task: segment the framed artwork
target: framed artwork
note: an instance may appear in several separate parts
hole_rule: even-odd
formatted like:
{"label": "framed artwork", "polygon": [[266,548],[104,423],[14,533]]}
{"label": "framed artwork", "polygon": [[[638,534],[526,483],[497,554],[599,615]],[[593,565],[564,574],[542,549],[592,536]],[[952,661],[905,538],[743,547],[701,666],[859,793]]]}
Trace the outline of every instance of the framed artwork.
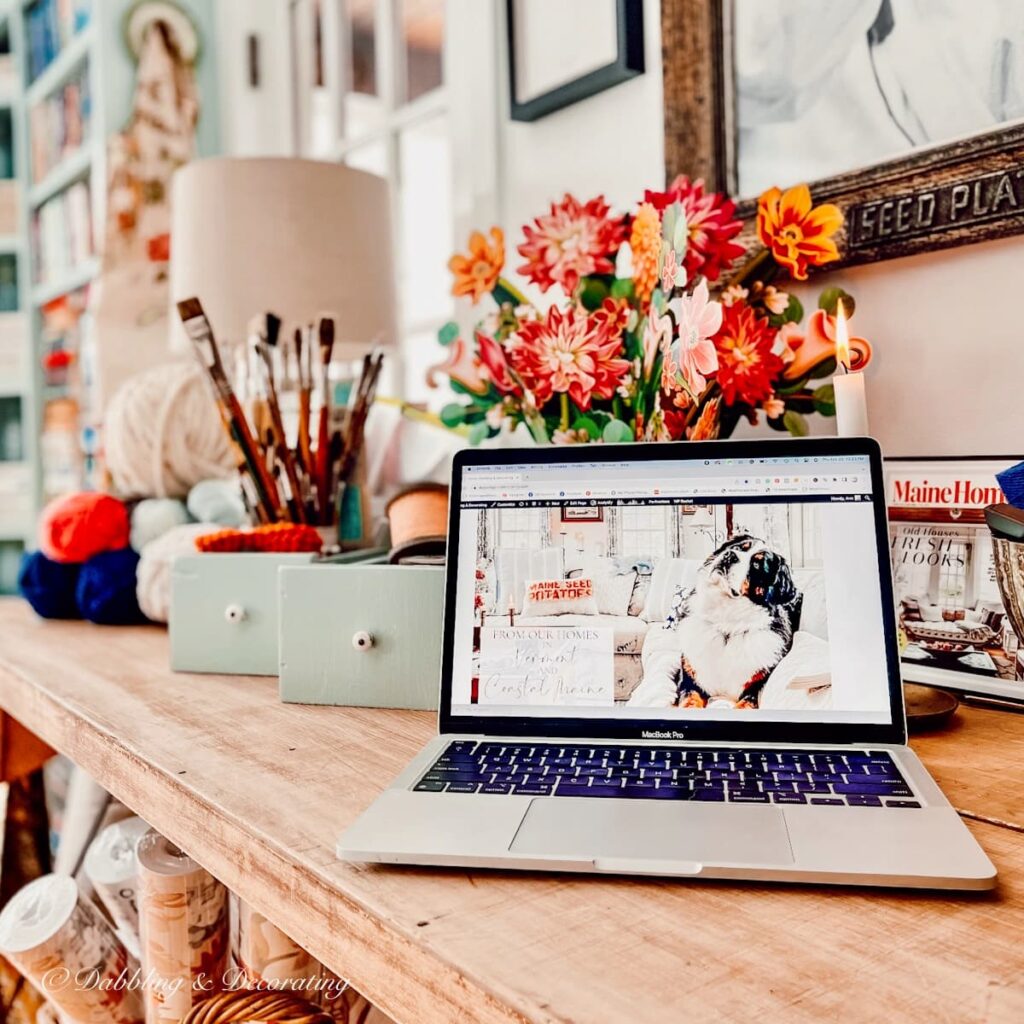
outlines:
{"label": "framed artwork", "polygon": [[507,0],[508,61],[510,77],[511,119],[529,123],[643,73],[644,69],[643,0],[515,0]]}
{"label": "framed artwork", "polygon": [[604,518],[603,507],[599,506],[563,506],[561,510],[561,522],[565,523],[596,522],[602,522]]}
{"label": "framed artwork", "polygon": [[925,0],[855,0],[826,4],[811,0],[662,0],[667,179],[682,173],[701,178],[740,200],[740,212],[751,229],[757,196],[767,188],[809,182],[815,202],[836,202],[846,217],[845,235],[840,241],[841,265],[885,259],[1024,232],[1024,26],[1024,6],[992,0],[936,5]]}
{"label": "framed artwork", "polygon": [[1024,704],[1024,622],[1014,609],[1009,560],[985,523],[984,507],[1005,501],[994,474],[1021,461],[1021,456],[977,459],[888,459],[885,466],[893,572],[904,679]]}

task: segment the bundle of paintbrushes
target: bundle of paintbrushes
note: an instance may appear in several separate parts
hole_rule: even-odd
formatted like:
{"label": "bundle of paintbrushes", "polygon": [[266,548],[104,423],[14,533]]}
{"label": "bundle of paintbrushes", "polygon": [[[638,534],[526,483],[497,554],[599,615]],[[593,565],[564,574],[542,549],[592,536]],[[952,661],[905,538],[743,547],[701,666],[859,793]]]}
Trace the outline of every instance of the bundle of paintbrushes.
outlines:
{"label": "bundle of paintbrushes", "polygon": [[[373,402],[383,362],[383,353],[378,350],[366,355],[346,407],[335,408],[330,372],[335,335],[335,320],[324,315],[315,326],[296,329],[290,344],[281,334],[281,319],[270,313],[253,319],[245,349],[237,353],[233,383],[225,368],[213,331],[198,299],[192,298],[177,304],[187,334],[212,382],[221,419],[238,455],[241,490],[254,520],[259,523],[291,522],[324,526],[336,526],[345,492],[362,452],[367,415]],[[289,439],[282,410],[282,394],[298,389],[297,428]],[[315,397],[318,417],[314,436],[312,422]]]}

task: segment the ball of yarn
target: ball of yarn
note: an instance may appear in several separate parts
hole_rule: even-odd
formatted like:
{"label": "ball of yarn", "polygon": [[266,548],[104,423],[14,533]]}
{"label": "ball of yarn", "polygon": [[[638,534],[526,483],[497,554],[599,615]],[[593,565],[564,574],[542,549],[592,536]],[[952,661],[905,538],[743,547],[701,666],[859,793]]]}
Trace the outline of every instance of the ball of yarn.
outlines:
{"label": "ball of yarn", "polygon": [[140,609],[136,594],[137,581],[136,574],[140,556],[132,548],[126,547],[119,550],[106,552],[94,556],[82,566],[76,593],[79,610],[85,619],[101,625],[130,625],[144,622],[145,618]]}
{"label": "ball of yarn", "polygon": [[131,512],[131,522],[130,545],[136,551],[140,553],[147,543],[158,538],[176,526],[189,522],[190,516],[184,503],[178,499],[166,498],[148,498],[139,502]]}
{"label": "ball of yarn", "polygon": [[166,623],[169,619],[171,590],[171,569],[176,558],[182,555],[196,554],[195,539],[221,530],[217,524],[193,523],[177,526],[146,546],[141,555],[137,576],[137,596],[139,605],[144,614],[153,621]]}
{"label": "ball of yarn", "polygon": [[229,475],[236,470],[236,464],[209,385],[200,366],[191,362],[170,364],[145,371],[128,379],[113,396],[105,415],[104,436],[106,463],[116,490],[125,496],[184,498],[194,484],[204,479]]}
{"label": "ball of yarn", "polygon": [[188,494],[187,503],[188,511],[196,521],[218,524],[225,527],[237,527],[247,524],[248,518],[237,481],[228,479],[211,479],[198,482]]}
{"label": "ball of yarn", "polygon": [[99,553],[128,546],[130,529],[128,512],[124,503],[109,495],[92,492],[78,492],[54,500],[48,504],[41,514],[39,525],[39,546],[45,555],[52,560],[65,563],[82,563]]}
{"label": "ball of yarn", "polygon": [[18,578],[19,592],[40,617],[48,619],[75,619],[80,618],[76,597],[76,589],[81,569],[80,564],[56,562],[46,557],[42,552],[37,551],[23,556]]}

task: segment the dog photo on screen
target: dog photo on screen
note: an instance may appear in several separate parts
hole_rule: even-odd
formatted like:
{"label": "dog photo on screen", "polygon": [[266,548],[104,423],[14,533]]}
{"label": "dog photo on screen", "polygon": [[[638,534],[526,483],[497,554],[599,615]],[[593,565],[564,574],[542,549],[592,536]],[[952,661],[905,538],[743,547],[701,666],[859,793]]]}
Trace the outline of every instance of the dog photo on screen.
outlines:
{"label": "dog photo on screen", "polygon": [[625,502],[616,505],[566,506],[485,509],[479,512],[474,613],[479,627],[501,626],[506,638],[517,631],[589,629],[606,637],[610,666],[607,703],[631,709],[658,708],[810,711],[831,707],[832,696],[820,507],[810,503],[649,504]]}

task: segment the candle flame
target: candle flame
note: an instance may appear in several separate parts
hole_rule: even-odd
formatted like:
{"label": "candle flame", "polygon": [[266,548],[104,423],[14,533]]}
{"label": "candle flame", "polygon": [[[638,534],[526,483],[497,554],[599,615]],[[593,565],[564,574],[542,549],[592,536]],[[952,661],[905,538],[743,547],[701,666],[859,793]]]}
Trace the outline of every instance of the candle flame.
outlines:
{"label": "candle flame", "polygon": [[849,372],[851,364],[849,333],[846,315],[841,298],[837,303],[835,322],[836,354],[837,364],[842,367],[844,372]]}

